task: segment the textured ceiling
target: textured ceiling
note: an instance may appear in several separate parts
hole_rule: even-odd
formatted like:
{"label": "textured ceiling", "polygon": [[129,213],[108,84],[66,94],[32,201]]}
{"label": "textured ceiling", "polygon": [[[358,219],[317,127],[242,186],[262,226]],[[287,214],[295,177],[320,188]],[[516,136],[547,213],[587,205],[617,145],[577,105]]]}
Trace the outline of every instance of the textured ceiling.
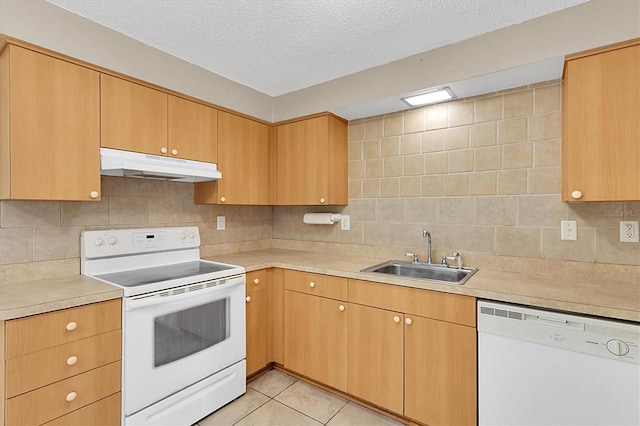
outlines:
{"label": "textured ceiling", "polygon": [[47,0],[50,2],[175,56],[271,96],[277,96],[453,43],[582,3],[587,0],[108,0]]}

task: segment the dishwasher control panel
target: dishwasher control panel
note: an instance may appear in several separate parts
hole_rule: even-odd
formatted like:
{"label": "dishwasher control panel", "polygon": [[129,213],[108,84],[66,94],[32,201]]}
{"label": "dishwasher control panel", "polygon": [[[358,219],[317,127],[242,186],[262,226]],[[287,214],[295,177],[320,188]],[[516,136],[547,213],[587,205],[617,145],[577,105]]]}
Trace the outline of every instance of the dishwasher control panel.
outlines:
{"label": "dishwasher control panel", "polygon": [[619,360],[636,364],[640,364],[640,325],[617,321],[575,315],[486,301],[479,301],[477,313],[478,332],[491,334],[589,354],[606,358]]}

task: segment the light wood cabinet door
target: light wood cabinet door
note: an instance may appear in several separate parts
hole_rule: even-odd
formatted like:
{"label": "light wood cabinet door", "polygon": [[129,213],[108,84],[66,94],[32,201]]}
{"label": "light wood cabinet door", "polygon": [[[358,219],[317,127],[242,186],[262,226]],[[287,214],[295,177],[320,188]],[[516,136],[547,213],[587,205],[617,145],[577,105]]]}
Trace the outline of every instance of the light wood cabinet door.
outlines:
{"label": "light wood cabinet door", "polygon": [[167,101],[168,95],[157,90],[105,74],[100,74],[101,84],[101,146],[103,147],[166,156],[169,151],[167,140]]}
{"label": "light wood cabinet door", "polygon": [[593,53],[568,60],[565,65],[563,88],[563,138],[562,167],[563,178],[562,199],[568,201],[640,200],[640,40],[600,53]]}
{"label": "light wood cabinet door", "polygon": [[246,349],[247,377],[263,368],[270,362],[268,354],[269,320],[269,295],[267,291],[267,270],[260,270],[247,273],[246,280]]}
{"label": "light wood cabinet door", "polygon": [[100,84],[98,72],[58,59],[17,46],[8,45],[0,56],[0,197],[6,199],[51,200],[76,200],[85,201],[98,200],[100,195]]}
{"label": "light wood cabinet door", "polygon": [[476,366],[476,328],[409,315],[405,315],[405,415],[422,423],[434,426],[443,425],[469,425],[476,424],[477,379]]}
{"label": "light wood cabinet door", "polygon": [[218,138],[217,129],[218,111],[214,108],[172,95],[168,95],[168,151],[167,156],[212,163],[217,161]]}
{"label": "light wood cabinet door", "polygon": [[346,205],[348,201],[347,154],[347,124],[342,120],[330,115],[321,116],[280,125],[277,128],[277,174],[276,205],[324,205],[329,204]]}
{"label": "light wood cabinet door", "polygon": [[347,311],[345,302],[285,290],[285,327],[284,366],[288,369],[339,390],[347,391]]}
{"label": "light wood cabinet door", "polygon": [[347,368],[348,374],[347,389],[348,393],[396,413],[402,415],[404,403],[403,375],[404,369],[404,318],[402,313],[390,311],[354,304],[348,304],[348,359]]}
{"label": "light wood cabinet door", "polygon": [[67,426],[88,425],[117,426],[121,425],[121,393],[119,392],[101,400],[44,424],[48,426]]}
{"label": "light wood cabinet door", "polygon": [[223,178],[217,181],[199,183],[195,185],[195,203],[207,203],[246,205],[271,205],[270,188],[270,130],[268,125],[225,112],[221,111],[218,114],[218,168]]}
{"label": "light wood cabinet door", "polygon": [[269,282],[269,292],[270,300],[269,304],[270,314],[270,330],[269,345],[270,360],[280,365],[284,365],[284,280],[284,270],[279,268],[273,268],[268,270]]}

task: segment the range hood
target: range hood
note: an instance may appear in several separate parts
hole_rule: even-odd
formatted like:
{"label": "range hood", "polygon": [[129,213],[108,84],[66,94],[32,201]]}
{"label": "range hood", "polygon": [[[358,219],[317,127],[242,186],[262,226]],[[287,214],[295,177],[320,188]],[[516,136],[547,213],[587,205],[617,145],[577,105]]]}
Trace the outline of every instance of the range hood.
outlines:
{"label": "range hood", "polygon": [[167,180],[179,182],[200,182],[216,180],[221,178],[221,174],[217,169],[217,164],[148,154],[105,148],[101,148],[101,175]]}

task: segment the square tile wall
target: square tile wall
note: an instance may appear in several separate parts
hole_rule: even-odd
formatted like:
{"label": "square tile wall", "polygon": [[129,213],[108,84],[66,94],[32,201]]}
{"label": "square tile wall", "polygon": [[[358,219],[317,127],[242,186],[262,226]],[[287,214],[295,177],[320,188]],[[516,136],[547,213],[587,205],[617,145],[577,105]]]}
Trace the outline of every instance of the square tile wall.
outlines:
{"label": "square tile wall", "polygon": [[[104,176],[102,180],[102,199],[98,202],[8,201],[0,201],[0,278],[16,281],[79,274],[80,238],[81,231],[90,229],[137,228],[195,225],[199,226],[201,241],[201,252],[203,256],[271,247],[273,210],[272,206],[226,206],[193,204],[193,184],[153,180],[111,177]],[[216,216],[226,216],[226,229],[220,232],[216,229]]]}
{"label": "square tile wall", "polygon": [[[395,113],[356,120],[349,123],[349,170],[358,172],[349,174],[349,205],[345,207],[275,207],[273,226],[274,246],[278,246],[278,240],[314,242],[307,247],[328,247],[320,243],[333,243],[353,252],[402,256],[404,251],[425,250],[420,230],[429,229],[433,237],[433,247],[439,256],[459,250],[474,266],[497,267],[506,258],[517,258],[519,266],[529,258],[537,268],[540,260],[549,260],[552,268],[559,265],[556,261],[572,261],[595,265],[625,265],[619,270],[628,272],[628,265],[638,274],[640,262],[640,244],[618,242],[619,220],[640,220],[640,202],[592,203],[564,203],[560,201],[561,157],[561,81],[551,81],[468,99],[464,99]],[[302,214],[315,211],[338,212],[351,215],[351,231],[341,231],[339,226],[306,225],[302,223]],[[578,221],[578,241],[560,241],[560,220]]]}

